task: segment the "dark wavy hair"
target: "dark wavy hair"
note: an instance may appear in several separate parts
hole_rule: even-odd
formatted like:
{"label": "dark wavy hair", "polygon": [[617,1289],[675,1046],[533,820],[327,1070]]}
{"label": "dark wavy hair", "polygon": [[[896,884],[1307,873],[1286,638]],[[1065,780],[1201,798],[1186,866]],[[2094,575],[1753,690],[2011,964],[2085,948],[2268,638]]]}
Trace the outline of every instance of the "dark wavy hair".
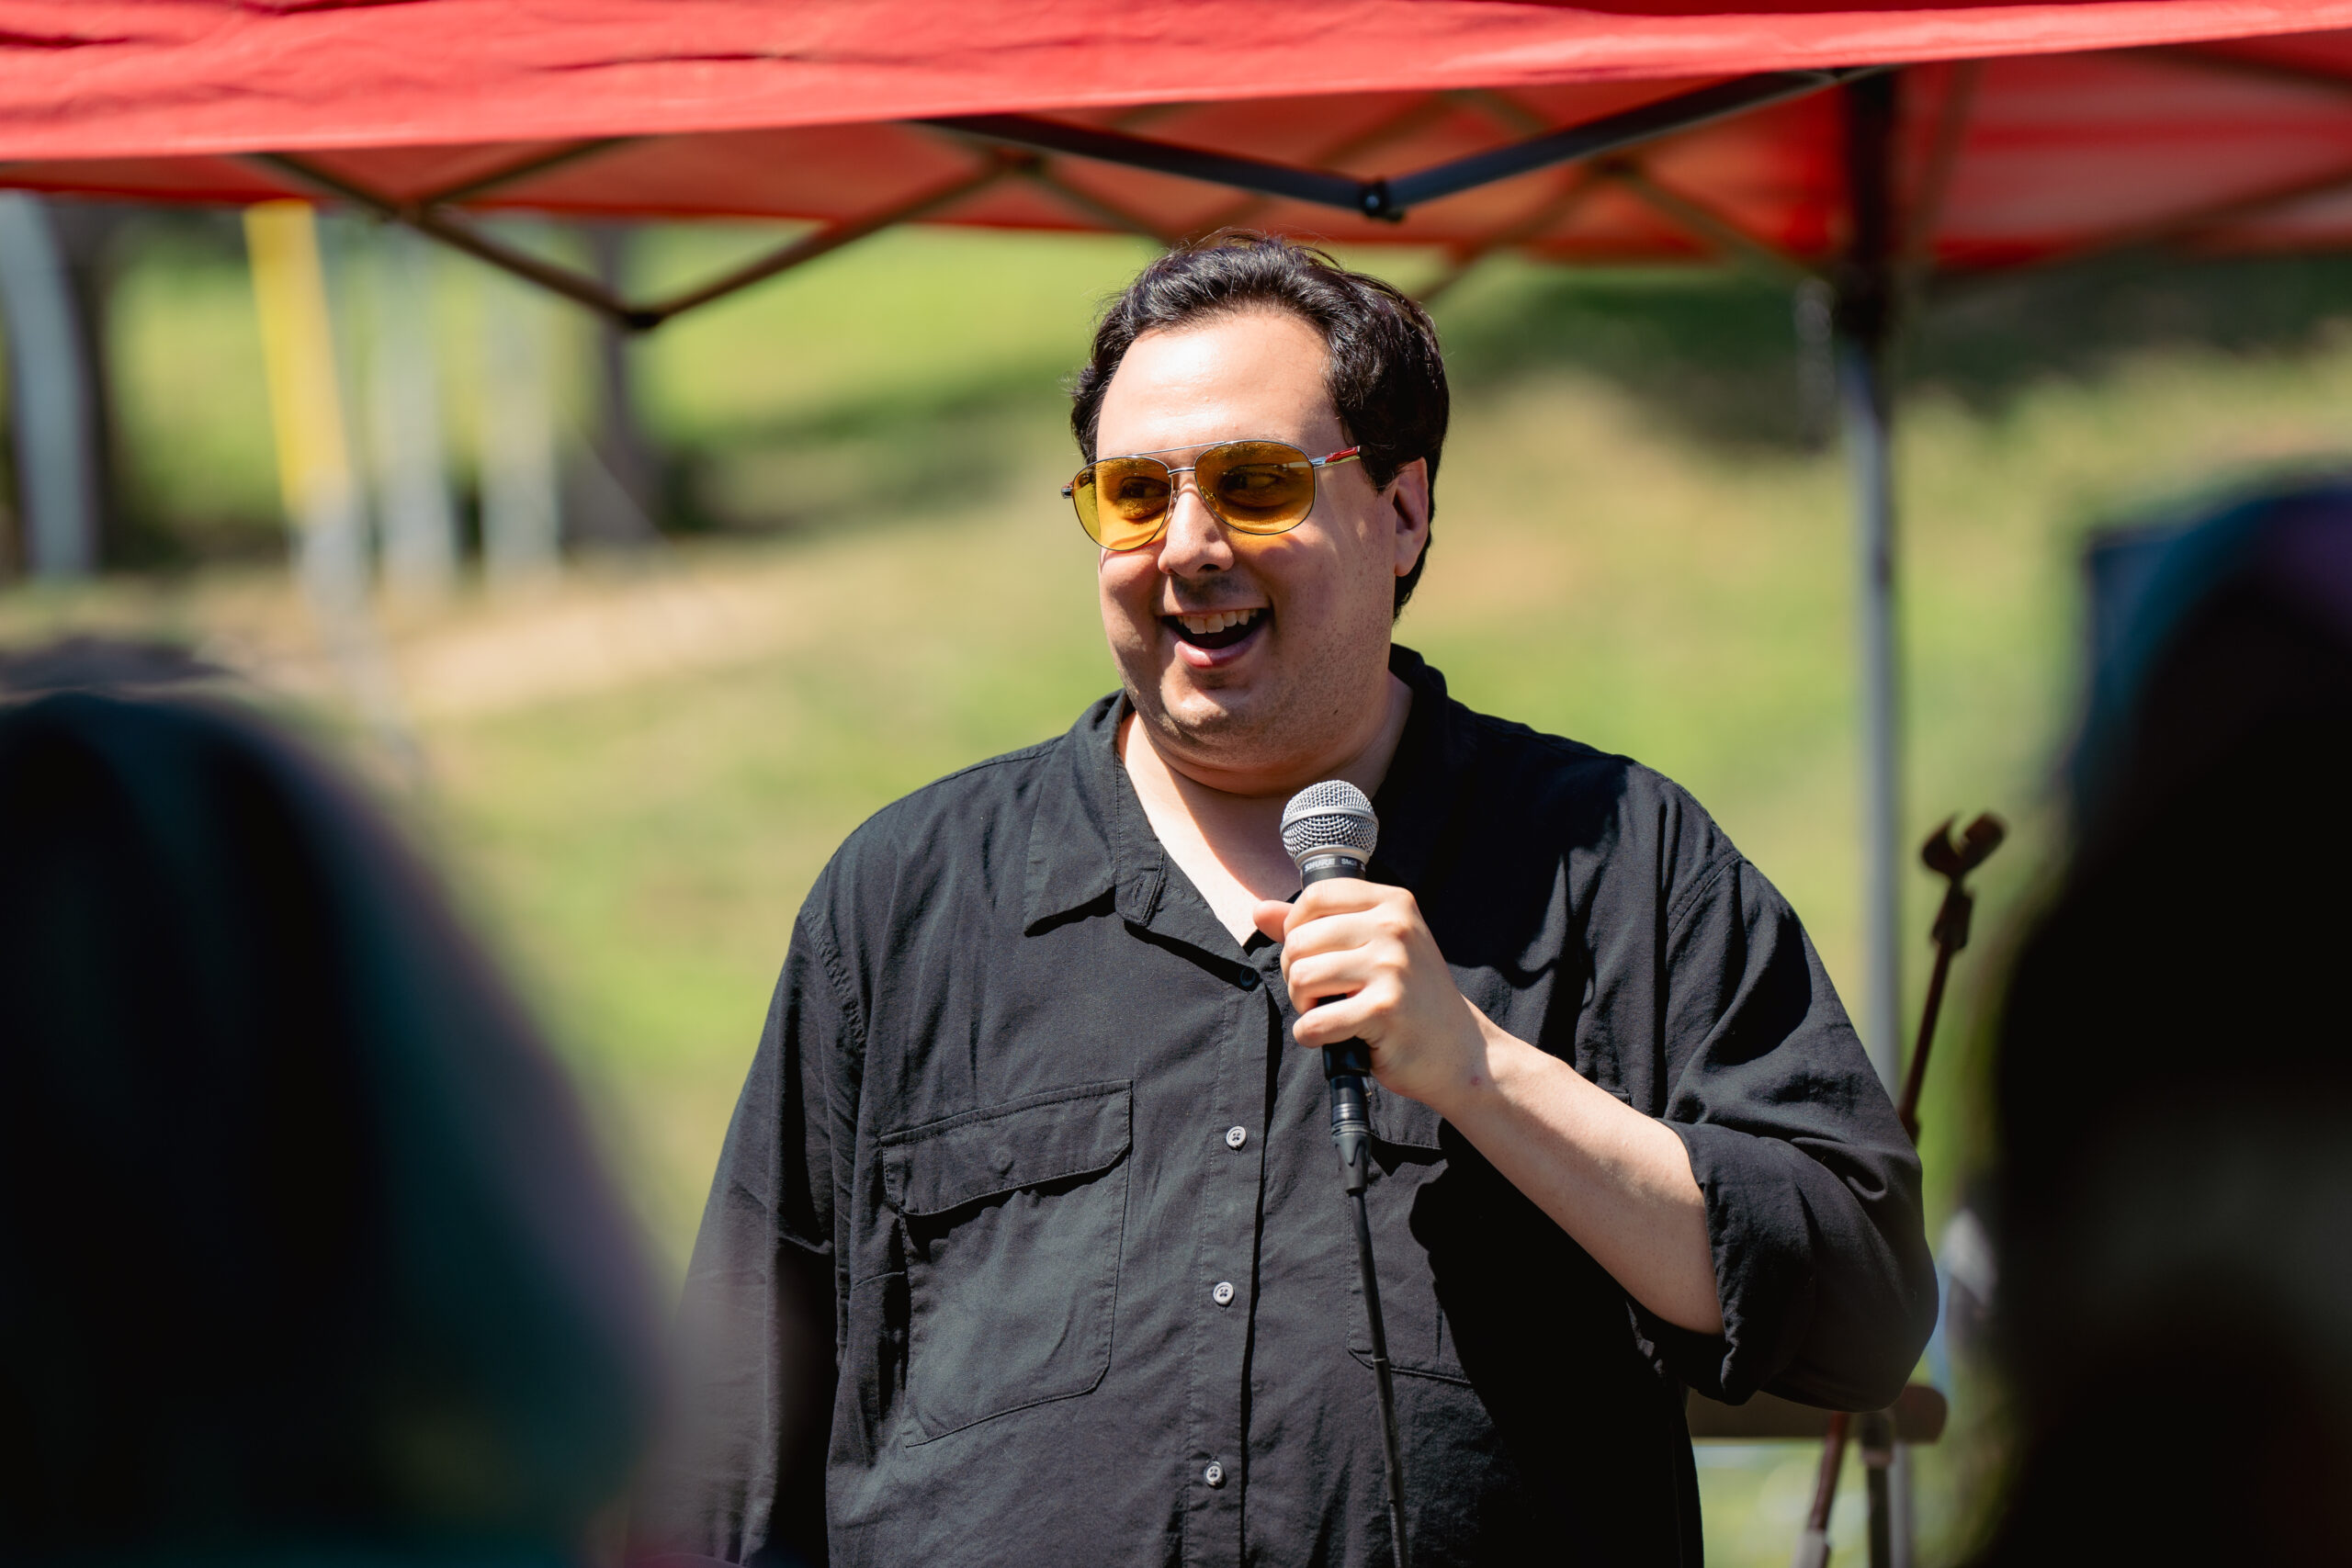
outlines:
{"label": "dark wavy hair", "polygon": [[[1432,491],[1450,412],[1450,396],[1436,331],[1422,307],[1383,280],[1344,268],[1323,251],[1261,231],[1227,230],[1175,248],[1148,265],[1105,310],[1095,333],[1089,362],[1072,382],[1072,429],[1086,461],[1094,460],[1101,402],[1111,380],[1136,337],[1261,305],[1289,310],[1317,329],[1328,346],[1327,389],[1350,442],[1363,447],[1363,463],[1375,486],[1384,490],[1416,457],[1426,460]],[[1400,615],[1419,580],[1429,554],[1426,541],[1420,558],[1396,586],[1395,609]]]}

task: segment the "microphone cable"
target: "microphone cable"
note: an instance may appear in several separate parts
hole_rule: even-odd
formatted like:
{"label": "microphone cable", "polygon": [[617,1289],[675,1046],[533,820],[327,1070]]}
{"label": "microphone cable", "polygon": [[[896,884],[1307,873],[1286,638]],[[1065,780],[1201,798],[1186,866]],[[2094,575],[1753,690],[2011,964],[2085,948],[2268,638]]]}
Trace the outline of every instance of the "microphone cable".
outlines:
{"label": "microphone cable", "polygon": [[[1367,1204],[1371,1134],[1365,1081],[1370,1073],[1369,1045],[1358,1038],[1322,1049],[1323,1069],[1329,1086],[1332,1137],[1340,1160],[1344,1193],[1350,1201],[1382,1427],[1394,1568],[1408,1568],[1403,1459]],[[1352,784],[1332,780],[1300,792],[1285,806],[1281,829],[1285,850],[1298,865],[1303,886],[1336,878],[1363,878],[1377,836],[1377,820],[1367,797]]]}

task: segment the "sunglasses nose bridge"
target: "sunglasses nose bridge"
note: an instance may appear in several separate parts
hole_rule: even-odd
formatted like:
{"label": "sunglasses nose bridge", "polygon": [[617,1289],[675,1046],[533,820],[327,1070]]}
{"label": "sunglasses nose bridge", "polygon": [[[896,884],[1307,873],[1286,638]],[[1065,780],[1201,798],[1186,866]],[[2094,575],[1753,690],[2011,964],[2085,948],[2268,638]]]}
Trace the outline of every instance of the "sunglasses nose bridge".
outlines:
{"label": "sunglasses nose bridge", "polygon": [[1217,557],[1229,557],[1232,547],[1224,521],[1198,483],[1193,468],[1170,470],[1175,482],[1162,518],[1159,544],[1164,554],[1170,553],[1182,559],[1197,559],[1205,563]]}

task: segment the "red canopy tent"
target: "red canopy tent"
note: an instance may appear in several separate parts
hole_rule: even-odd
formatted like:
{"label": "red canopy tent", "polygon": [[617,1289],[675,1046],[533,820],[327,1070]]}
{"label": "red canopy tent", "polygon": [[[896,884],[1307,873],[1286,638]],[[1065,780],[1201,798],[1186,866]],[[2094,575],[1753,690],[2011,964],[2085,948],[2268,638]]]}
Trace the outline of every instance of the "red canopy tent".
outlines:
{"label": "red canopy tent", "polygon": [[[1896,1048],[1898,823],[1893,542],[1883,355],[1900,305],[1955,283],[2153,242],[2240,249],[2334,248],[2352,241],[2352,0],[1752,0],[1745,9],[1691,0],[1293,0],[1279,7],[1219,0],[0,0],[0,186],[145,200],[230,203],[321,194],[411,225],[639,330],[900,220],[1142,232],[1165,241],[1235,221],[1343,242],[1442,244],[1462,268],[1501,248],[1568,262],[1666,262],[1730,256],[1832,282],[1859,504],[1869,966],[1864,1034],[1891,1078]],[[501,243],[469,219],[500,208],[586,216],[778,218],[815,223],[761,261],[670,299],[637,301]]]}
{"label": "red canopy tent", "polygon": [[[1891,1077],[1896,1043],[1896,799],[1892,531],[1881,363],[1897,304],[1952,283],[2154,241],[2272,250],[2352,243],[2352,0],[1754,0],[1744,9],[1690,0],[0,0],[0,186],[145,200],[231,203],[322,194],[407,223],[640,330],[900,220],[1142,232],[1165,240],[1235,221],[1350,243],[1443,244],[1463,267],[1500,248],[1570,262],[1688,261],[1727,255],[1834,282],[1860,499],[1870,950],[1865,1035]],[[671,299],[637,301],[499,243],[469,216],[503,208],[584,216],[779,218],[815,223],[763,259]]]}
{"label": "red canopy tent", "polygon": [[[1912,5],[1759,0],[1740,10],[1694,0],[1295,0],[1278,9],[1235,0],[0,0],[0,186],[145,200],[229,203],[322,194],[407,223],[640,330],[900,220],[1142,232],[1165,240],[1234,221],[1354,243],[1443,244],[1463,267],[1500,248],[1570,262],[1685,261],[1728,255],[1834,282],[1860,497],[1871,941],[1865,1034],[1891,1076],[1896,1042],[1896,820],[1892,540],[1881,360],[1897,304],[1948,284],[2160,240],[2225,248],[2307,248],[2352,243],[2352,0],[1917,0]],[[673,298],[639,302],[501,243],[468,216],[505,208],[583,216],[783,218],[815,223],[765,258]]]}

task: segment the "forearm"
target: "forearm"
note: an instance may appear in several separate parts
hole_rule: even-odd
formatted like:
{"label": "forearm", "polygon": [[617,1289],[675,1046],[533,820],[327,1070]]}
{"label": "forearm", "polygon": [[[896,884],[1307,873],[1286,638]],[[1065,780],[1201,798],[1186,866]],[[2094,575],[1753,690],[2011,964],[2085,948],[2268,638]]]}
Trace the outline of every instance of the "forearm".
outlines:
{"label": "forearm", "polygon": [[1665,1321],[1697,1333],[1719,1334],[1723,1324],[1702,1193],[1681,1139],[1662,1122],[1635,1111],[1582,1077],[1572,1066],[1514,1037],[1478,1014],[1483,1046],[1452,1090],[1430,1102],[1499,1172],[1564,1229],[1637,1301]]}
{"label": "forearm", "polygon": [[1504,1032],[1460,994],[1409,891],[1361,881],[1335,878],[1308,886],[1293,905],[1262,901],[1253,915],[1261,930],[1283,939],[1285,980],[1301,1015],[1292,1033],[1301,1046],[1317,1047],[1359,1037],[1372,1047],[1374,1074],[1385,1088],[1426,1103],[1453,1124],[1512,1184],[1534,1201],[1645,1307],[1674,1325],[1713,1336],[1724,1328],[1702,1193],[1681,1139],[1663,1124],[1623,1105],[1560,1061]]}

